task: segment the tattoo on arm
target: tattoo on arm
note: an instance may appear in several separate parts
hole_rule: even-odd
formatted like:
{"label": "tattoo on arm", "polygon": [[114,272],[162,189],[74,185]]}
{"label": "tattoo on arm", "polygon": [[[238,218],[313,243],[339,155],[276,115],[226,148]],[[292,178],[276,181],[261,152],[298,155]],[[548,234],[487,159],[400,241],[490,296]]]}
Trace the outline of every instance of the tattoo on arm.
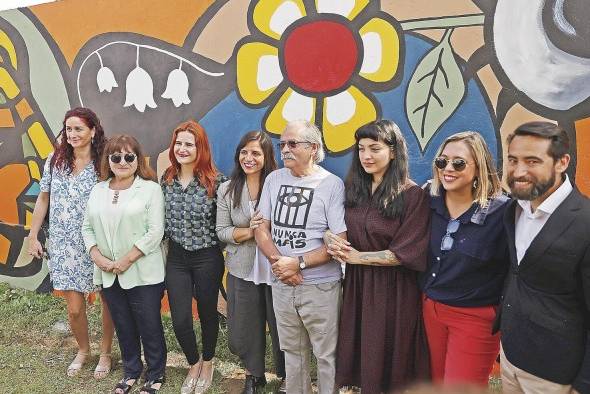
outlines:
{"label": "tattoo on arm", "polygon": [[394,253],[389,250],[382,250],[384,251],[370,252],[359,252],[359,259],[363,265],[384,266],[393,266],[400,265],[400,262],[397,258]]}

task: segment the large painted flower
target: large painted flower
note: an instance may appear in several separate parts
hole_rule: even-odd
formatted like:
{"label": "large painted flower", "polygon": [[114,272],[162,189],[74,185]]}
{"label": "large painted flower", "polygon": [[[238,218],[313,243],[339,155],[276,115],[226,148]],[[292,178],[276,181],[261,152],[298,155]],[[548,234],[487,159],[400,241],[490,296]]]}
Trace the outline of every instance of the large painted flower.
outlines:
{"label": "large painted flower", "polygon": [[309,120],[319,125],[323,131],[325,144],[329,151],[337,153],[347,150],[354,142],[354,132],[360,126],[377,118],[380,111],[379,105],[369,90],[389,90],[401,81],[402,55],[399,43],[402,28],[393,18],[375,8],[375,4],[369,5],[369,0],[316,0],[308,2],[301,0],[260,0],[252,4],[249,13],[251,35],[241,41],[237,54],[237,86],[241,99],[248,105],[255,107],[270,106],[263,120],[263,126],[268,132],[277,135],[283,131],[287,122],[298,119]]}

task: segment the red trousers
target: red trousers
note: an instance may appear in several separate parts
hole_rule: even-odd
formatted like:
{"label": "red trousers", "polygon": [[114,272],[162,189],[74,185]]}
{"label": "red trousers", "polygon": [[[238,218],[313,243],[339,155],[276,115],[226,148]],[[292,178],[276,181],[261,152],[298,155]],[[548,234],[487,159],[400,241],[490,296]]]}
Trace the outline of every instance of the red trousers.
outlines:
{"label": "red trousers", "polygon": [[472,384],[487,386],[492,367],[499,353],[499,333],[491,335],[492,327],[495,316],[495,310],[493,306],[479,307],[453,307],[432,300],[425,297],[423,304],[423,315],[430,352],[432,378],[435,384]]}

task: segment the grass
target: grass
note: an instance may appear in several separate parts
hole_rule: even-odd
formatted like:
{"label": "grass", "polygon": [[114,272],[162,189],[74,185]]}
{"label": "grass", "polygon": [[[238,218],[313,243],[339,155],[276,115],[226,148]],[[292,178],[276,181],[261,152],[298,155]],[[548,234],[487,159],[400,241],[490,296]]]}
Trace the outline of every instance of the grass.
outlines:
{"label": "grass", "polygon": [[[98,360],[98,343],[100,339],[100,306],[96,304],[89,306],[88,311],[90,335],[92,344],[92,357],[76,377],[67,377],[65,371],[78,350],[75,341],[69,333],[54,329],[54,324],[67,322],[65,301],[61,298],[46,294],[38,294],[24,290],[10,288],[4,284],[0,284],[0,390],[3,394],[32,393],[110,393],[115,384],[122,376],[122,367],[117,342],[113,343],[113,355],[115,363],[113,370],[107,378],[98,381],[93,378],[93,370]],[[227,344],[227,329],[221,328],[216,351],[214,382],[210,391],[213,394],[240,392],[243,385],[243,371],[240,367],[238,358],[229,352]],[[187,364],[174,335],[170,318],[163,315],[164,329],[169,352],[166,373],[167,381],[160,391],[162,394],[179,392],[186,373]],[[279,380],[270,381],[266,388],[267,392],[275,392],[278,387]],[[196,336],[200,339],[200,331]],[[195,324],[198,332],[199,325]]]}
{"label": "grass", "polygon": [[[66,376],[65,371],[77,352],[76,342],[69,333],[55,329],[55,324],[67,322],[65,302],[62,298],[47,294],[39,294],[19,289],[10,289],[6,284],[0,284],[0,390],[1,394],[34,393],[110,393],[115,384],[122,376],[122,367],[117,342],[113,343],[113,355],[115,363],[113,370],[107,378],[97,381],[93,378],[93,370],[98,360],[98,343],[100,339],[100,307],[97,303],[88,307],[89,325],[93,356],[76,377],[71,378]],[[227,332],[222,323],[217,344],[214,381],[209,393],[213,394],[240,393],[243,385],[243,371],[239,364],[239,359],[228,350],[227,339]],[[168,365],[166,371],[167,381],[159,393],[178,393],[186,374],[187,363],[173,332],[171,318],[163,316],[164,331],[168,348]],[[489,389],[493,392],[501,392],[501,384],[499,379],[490,379]],[[279,380],[270,380],[265,389],[269,393],[278,391]],[[272,365],[269,338],[267,342],[267,367]],[[196,324],[197,338],[200,338],[200,327]]]}

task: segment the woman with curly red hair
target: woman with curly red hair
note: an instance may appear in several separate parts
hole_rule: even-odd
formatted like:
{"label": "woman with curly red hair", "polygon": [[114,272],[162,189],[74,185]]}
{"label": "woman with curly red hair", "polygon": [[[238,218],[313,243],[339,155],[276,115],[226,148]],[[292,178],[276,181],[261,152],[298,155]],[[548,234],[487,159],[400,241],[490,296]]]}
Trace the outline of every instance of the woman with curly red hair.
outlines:
{"label": "woman with curly red hair", "polygon": [[[100,160],[106,140],[103,129],[96,114],[89,109],[80,107],[67,111],[64,118],[60,142],[56,145],[55,150],[46,160],[40,186],[41,190],[36,202],[29,234],[29,254],[40,259],[43,253],[43,248],[37,237],[44,218],[49,210],[50,233],[47,244],[49,254],[48,265],[53,288],[64,292],[67,305],[69,324],[78,345],[78,352],[67,370],[68,377],[77,375],[90,356],[90,346],[86,311],[85,294],[99,290],[93,284],[93,263],[85,250],[81,230],[84,213],[91,190],[98,180]],[[111,346],[114,333],[113,324],[106,303],[103,301],[103,337],[100,349],[101,355],[94,373],[96,379],[104,378],[111,370]]]}
{"label": "woman with curly red hair", "polygon": [[[211,383],[213,375],[212,360],[214,356],[219,326],[217,307],[218,294],[224,270],[224,261],[216,231],[216,192],[219,185],[227,179],[214,166],[207,136],[203,127],[193,120],[179,124],[173,132],[169,153],[171,164],[163,174],[161,184],[165,201],[165,234],[169,240],[169,250],[166,268],[166,283],[174,332],[190,366],[187,376],[181,388],[181,393],[201,393],[206,391]],[[193,324],[192,307],[193,289],[196,296],[199,316],[202,332],[202,341],[203,353],[200,358]]]}

